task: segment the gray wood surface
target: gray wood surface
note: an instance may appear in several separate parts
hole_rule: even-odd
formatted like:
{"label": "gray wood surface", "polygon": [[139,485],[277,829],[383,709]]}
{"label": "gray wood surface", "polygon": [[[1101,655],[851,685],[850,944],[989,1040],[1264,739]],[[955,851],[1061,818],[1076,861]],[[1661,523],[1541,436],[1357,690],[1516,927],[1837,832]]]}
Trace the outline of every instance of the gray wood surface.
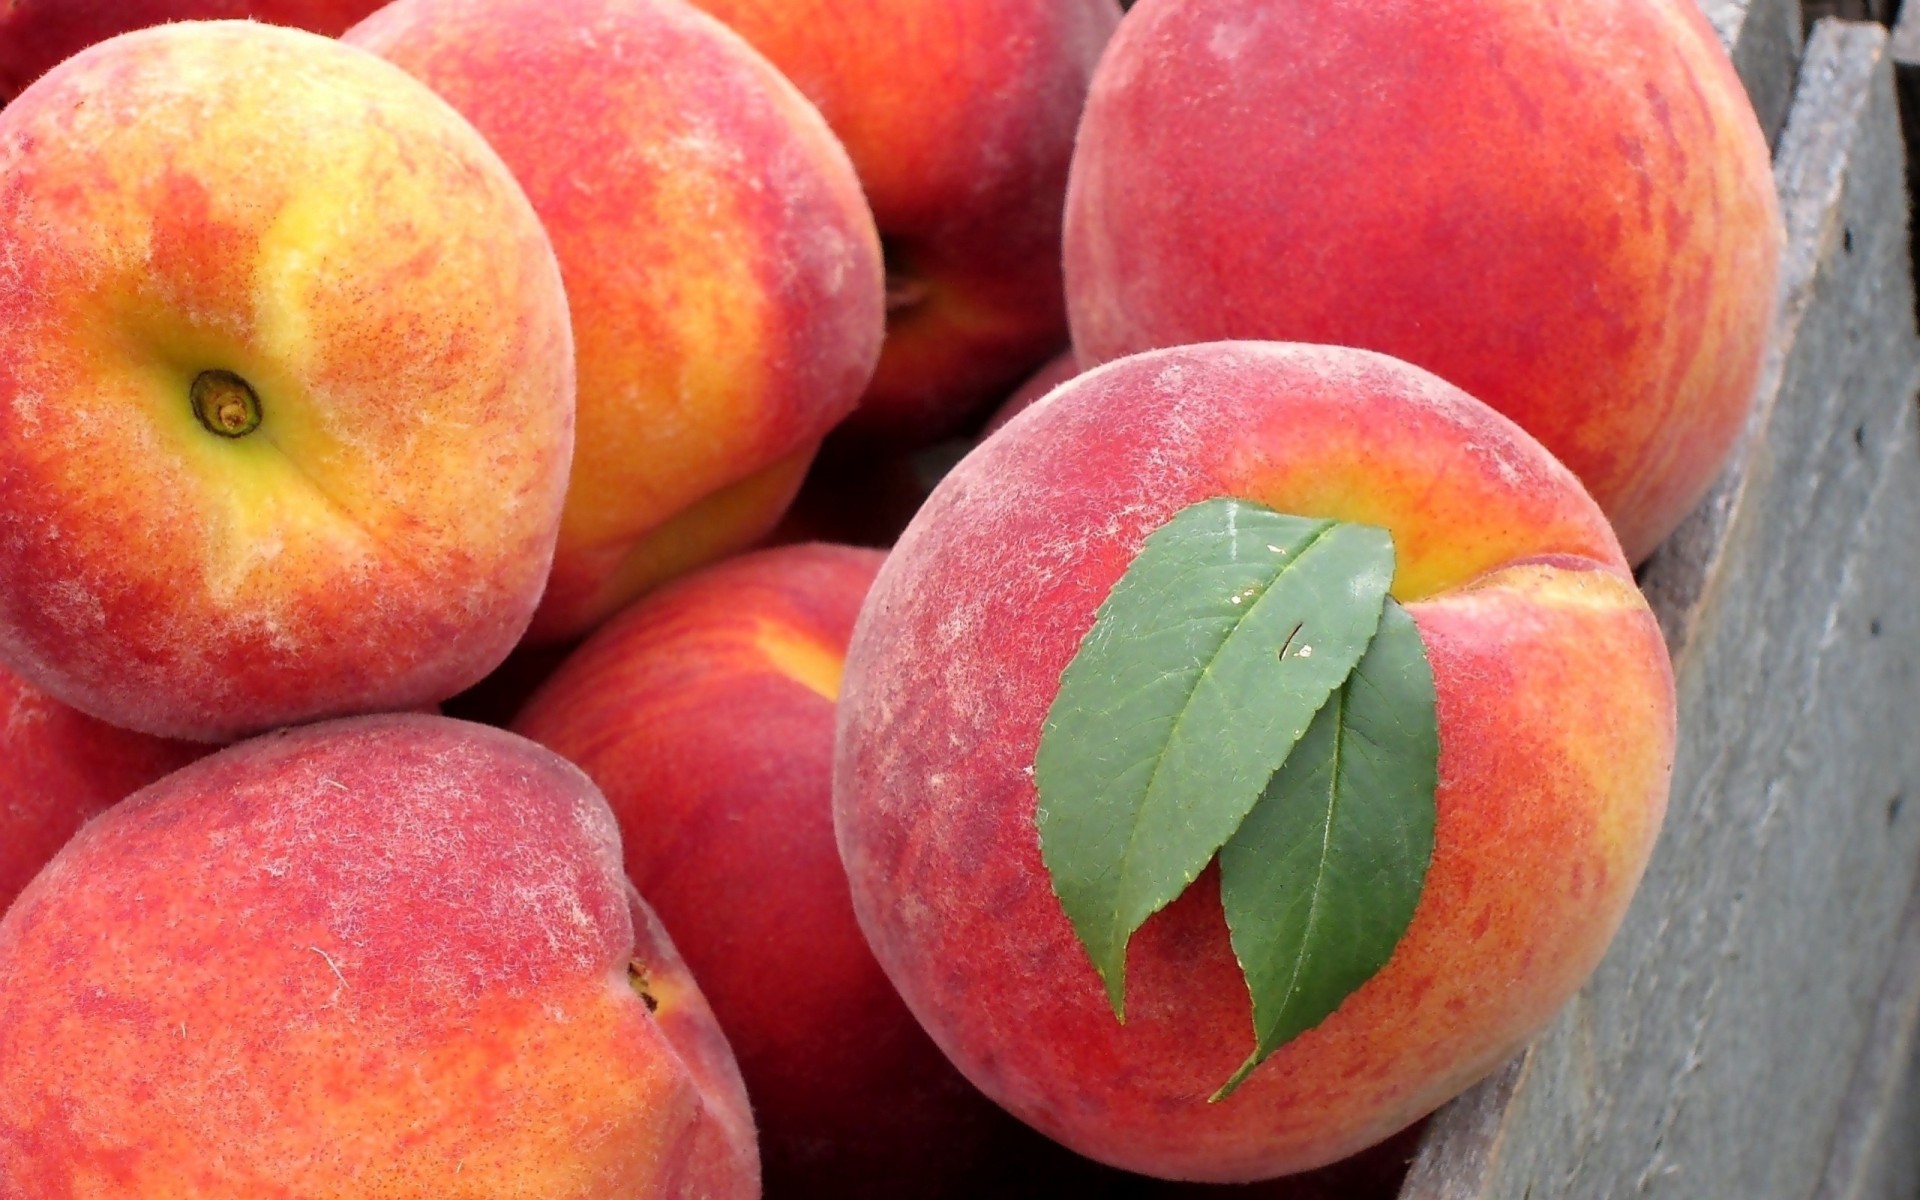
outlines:
{"label": "gray wood surface", "polygon": [[1796,69],[1802,55],[1803,15],[1800,0],[1698,0],[1727,49],[1745,85],[1770,145],[1776,144],[1792,98]]}
{"label": "gray wood surface", "polygon": [[[1870,1045],[1861,1062],[1841,1120],[1827,1176],[1815,1200],[1920,1200],[1920,892],[1919,888],[1908,911],[1906,933],[1882,997]],[[1909,198],[1920,195],[1920,2],[1920,0],[1900,5],[1890,44],[1908,153]]]}
{"label": "gray wood surface", "polygon": [[1902,4],[1893,27],[1893,53],[1897,64],[1914,62],[1920,53],[1920,22],[1920,4]]}
{"label": "gray wood surface", "polygon": [[1891,45],[1904,130],[1907,142],[1909,188],[1910,194],[1917,192],[1916,183],[1920,178],[1920,162],[1920,0],[1903,5],[1893,29]]}
{"label": "gray wood surface", "polygon": [[1860,1060],[1839,1117],[1835,1140],[1816,1200],[1920,1200],[1920,1069],[1920,952],[1920,890],[1909,903],[1904,930],[1874,1020],[1867,1048]]}
{"label": "gray wood surface", "polygon": [[1920,451],[1914,396],[1920,381],[1901,148],[1886,30],[1824,21],[1812,36],[1774,168],[1790,231],[1776,343],[1743,449],[1711,497],[1642,573],[1675,654],[1682,729],[1669,818],[1644,884],[1606,961],[1560,1019],[1525,1055],[1437,1116],[1402,1194],[1406,1200],[1568,1200],[1640,1196],[1690,1200],[1806,1200],[1828,1177],[1842,1142],[1841,1109],[1863,1093],[1856,1075],[1872,1038],[1920,857],[1920,608],[1910,597],[1920,567]]}
{"label": "gray wood surface", "polygon": [[1833,17],[1849,20],[1870,20],[1886,24],[1892,22],[1900,5],[1898,0],[1806,0],[1805,7],[1808,26],[1823,18]]}

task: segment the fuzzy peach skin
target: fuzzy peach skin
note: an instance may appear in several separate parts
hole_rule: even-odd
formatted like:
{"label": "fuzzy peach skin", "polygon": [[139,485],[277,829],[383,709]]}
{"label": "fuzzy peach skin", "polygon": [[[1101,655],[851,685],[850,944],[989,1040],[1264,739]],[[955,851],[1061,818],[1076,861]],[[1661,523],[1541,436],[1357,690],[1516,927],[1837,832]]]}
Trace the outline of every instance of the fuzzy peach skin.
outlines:
{"label": "fuzzy peach skin", "polygon": [[[554,547],[573,436],[573,369],[565,300],[552,249],[517,184],[475,131],[424,87],[374,56],[316,35],[248,22],[181,23],[118,36],[65,61],[0,113],[0,441],[0,659],[56,698],[109,722],[152,734],[217,742],[281,724],[349,713],[426,707],[482,677],[523,634],[540,594]],[[220,421],[247,413],[240,386],[252,389],[257,428],[229,437]],[[204,393],[198,409],[195,388],[225,371],[242,382]]]}
{"label": "fuzzy peach skin", "polygon": [[669,926],[729,1036],[756,1110],[769,1195],[886,1200],[979,1196],[995,1156],[1016,1153],[1022,1132],[953,1069],[920,1029],[872,958],[855,921],[833,836],[831,786],[834,710],[845,648],[860,605],[884,556],[878,551],[811,543],[757,552],[694,573],[627,608],[580,647],[524,708],[512,727],[580,765],[606,795],[620,823],[628,873]]}
{"label": "fuzzy peach skin", "polygon": [[47,696],[0,667],[0,914],[4,912],[31,878],[87,820],[135,791],[208,752],[204,745],[160,739],[107,725]]}
{"label": "fuzzy peach skin", "polygon": [[748,38],[817,105],[852,156],[887,247],[887,335],[874,380],[836,441],[908,450],[960,432],[1067,340],[1060,262],[1061,217],[1074,134],[1094,68],[1122,14],[1113,0],[694,0]]}
{"label": "fuzzy peach skin", "polygon": [[996,432],[1023,411],[1064,383],[1082,372],[1076,353],[1070,349],[1050,360],[1010,395],[995,410],[983,428],[983,436]]}
{"label": "fuzzy peach skin", "polygon": [[0,921],[0,1195],[9,1200],[264,1200],[269,1197],[414,1197],[437,1200],[747,1200],[758,1196],[757,1160],[744,1091],[720,1030],[665,934],[621,873],[619,835],[605,802],[580,771],[524,738],[444,718],[402,715],[347,719],[267,735],[211,756],[144,790],[85,827]]}
{"label": "fuzzy peach skin", "polygon": [[[1675,736],[1671,669],[1659,631],[1601,514],[1566,469],[1504,418],[1429,374],[1367,351],[1260,343],[1216,343],[1134,356],[1080,376],[989,438],[941,484],[883,567],[854,630],[843,684],[834,775],[836,829],[858,916],[880,962],[936,1042],[973,1082],[1024,1120],[1086,1155],[1143,1173],[1202,1181],[1248,1181],[1323,1165],[1391,1135],[1487,1073],[1547,1022],[1598,961],[1640,877],[1664,811]],[[1415,618],[1436,678],[1440,748],[1436,849],[1413,922],[1386,966],[1320,1025],[1279,1050],[1224,1102],[1207,1103],[1254,1044],[1247,991],[1229,944],[1213,868],[1133,937],[1123,1026],[1053,893],[1039,850],[1031,769],[1044,716],[1097,608],[1149,533],[1186,505],[1221,495],[1388,529],[1397,551],[1393,593]]]}
{"label": "fuzzy peach skin", "polygon": [[512,167],[554,239],[569,294],[578,349],[580,438],[553,574],[530,637],[541,642],[577,637],[658,582],[751,545],[772,528],[794,495],[821,438],[851,410],[871,374],[885,326],[879,238],[846,154],[815,110],[739,36],[678,0],[397,0],[344,36],[421,78],[471,119]]}
{"label": "fuzzy peach skin", "polygon": [[383,0],[10,0],[0,12],[0,104],[5,104],[52,66],[84,48],[117,34],[173,21],[249,18],[335,36],[378,7]]}
{"label": "fuzzy peach skin", "polygon": [[1332,5],[1319,0],[1155,0],[1131,13],[1094,81],[1073,165],[1065,230],[1065,265],[1074,342],[1088,366],[1145,349],[1232,337],[1365,346],[1429,369],[1513,418],[1574,470],[1612,521],[1631,563],[1645,558],[1704,494],[1745,422],[1771,326],[1784,236],[1766,144],[1743,88],[1695,0],[1396,0]]}

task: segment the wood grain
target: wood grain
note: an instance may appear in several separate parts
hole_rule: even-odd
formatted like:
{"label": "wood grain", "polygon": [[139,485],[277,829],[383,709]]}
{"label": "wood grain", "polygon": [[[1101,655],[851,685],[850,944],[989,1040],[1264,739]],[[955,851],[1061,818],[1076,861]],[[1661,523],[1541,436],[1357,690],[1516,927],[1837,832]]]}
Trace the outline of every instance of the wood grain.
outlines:
{"label": "wood grain", "polygon": [[1788,113],[1803,47],[1803,13],[1799,0],[1699,0],[1700,5],[1728,50],[1747,89],[1770,145],[1775,145]]}
{"label": "wood grain", "polygon": [[1821,1184],[1813,1200],[1920,1200],[1920,1058],[1920,931],[1920,893],[1918,889],[1909,904],[1903,934],[1877,1008],[1869,1039],[1840,1112],[1835,1139]]}
{"label": "wood grain", "polygon": [[1891,23],[1900,7],[1900,0],[1806,0],[1805,7],[1808,26],[1828,17],[1859,21],[1875,21],[1885,24]]}
{"label": "wood grain", "polygon": [[1744,446],[1711,497],[1642,573],[1675,654],[1682,726],[1668,825],[1625,925],[1597,975],[1525,1057],[1438,1115],[1401,1195],[1406,1200],[1552,1200],[1627,1196],[1804,1200],[1822,1186],[1843,1136],[1839,1119],[1872,1036],[1920,855],[1920,610],[1909,594],[1920,569],[1920,446],[1913,399],[1920,381],[1902,153],[1886,30],[1828,20],[1811,37],[1775,166],[1790,236],[1776,341]]}

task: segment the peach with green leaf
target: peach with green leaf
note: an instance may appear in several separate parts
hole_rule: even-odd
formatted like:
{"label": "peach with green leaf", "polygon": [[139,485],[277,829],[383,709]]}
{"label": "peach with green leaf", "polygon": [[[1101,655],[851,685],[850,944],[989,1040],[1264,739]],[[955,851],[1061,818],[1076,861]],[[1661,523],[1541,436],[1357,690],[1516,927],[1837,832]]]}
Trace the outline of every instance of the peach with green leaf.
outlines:
{"label": "peach with green leaf", "polygon": [[860,922],[882,965],[937,1043],[974,1083],[1027,1122],[1093,1159],[1167,1178],[1231,1183],[1308,1170],[1385,1139],[1481,1077],[1544,1025],[1598,961],[1642,873],[1664,810],[1674,737],[1672,677],[1662,638],[1604,517],[1570,472],[1508,420],[1424,371],[1364,350],[1215,342],[1129,357],[1079,376],[991,436],[940,485],[883,566],[849,646],[835,762],[836,827]]}

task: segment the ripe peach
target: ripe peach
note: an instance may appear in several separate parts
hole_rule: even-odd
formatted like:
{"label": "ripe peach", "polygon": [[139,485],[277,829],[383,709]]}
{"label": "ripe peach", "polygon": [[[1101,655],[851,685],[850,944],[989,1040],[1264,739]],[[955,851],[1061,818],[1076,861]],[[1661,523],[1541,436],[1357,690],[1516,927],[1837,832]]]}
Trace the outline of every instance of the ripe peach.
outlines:
{"label": "ripe peach", "polygon": [[733,1059],[695,984],[621,870],[618,832],[603,799],[575,768],[523,738],[442,718],[406,715],[349,719],[270,734],[213,755],[149,787],[89,824],[38,876],[0,923],[0,1195],[217,1200],[278,1196],[433,1197],[437,1200],[748,1200],[759,1195],[751,1121]]}
{"label": "ripe peach", "polygon": [[551,561],[573,438],[573,357],[559,270],[537,218],[504,166],[470,126],[417,82],[371,55],[310,33],[241,21],[173,24],[111,38],[56,67],[0,113],[0,443],[0,658],[36,686],[93,716],[147,733],[212,741],[315,717],[430,705],[485,675],[526,630]]}
{"label": "ripe peach", "polygon": [[[1598,961],[1641,875],[1664,810],[1675,733],[1671,670],[1659,630],[1602,515],[1570,473],[1508,420],[1431,375],[1369,351],[1256,343],[1217,343],[1138,355],[1083,374],[988,439],[940,485],[883,566],[852,636],[842,693],[834,774],[836,828],[862,930],[910,1008],[963,1073],[1018,1116],[1087,1156],[1149,1174],[1219,1182],[1257,1180],[1334,1161],[1403,1128],[1499,1064],[1548,1020]],[[1122,1025],[1055,895],[1039,851],[1032,766],[1046,713],[1097,608],[1150,532],[1184,506],[1219,495],[1388,529],[1397,549],[1392,592],[1415,620],[1435,677],[1440,748],[1436,843],[1416,914],[1386,965],[1316,1027],[1283,1046],[1224,1101],[1207,1102],[1254,1045],[1248,991],[1230,946],[1213,869],[1133,936]]]}
{"label": "ripe peach", "polygon": [[1150,348],[1232,337],[1364,346],[1427,368],[1511,417],[1572,468],[1611,519],[1630,562],[1644,559],[1703,495],[1744,424],[1770,328],[1784,237],[1767,147],[1747,95],[1695,0],[1408,0],[1331,4],[1317,0],[1159,0],[1130,14],[1093,84],[1070,181],[1064,249],[1074,344],[1089,365]]}
{"label": "ripe peach", "polygon": [[91,45],[121,33],[174,21],[250,18],[334,37],[379,6],[382,0],[11,0],[0,13],[0,104],[5,104],[52,66]]}
{"label": "ripe peach", "polygon": [[155,738],[104,724],[57,701],[0,667],[0,914],[5,911],[22,888],[86,820],[207,751],[206,746]]}
{"label": "ripe peach", "polygon": [[873,381],[836,443],[848,438],[907,450],[957,433],[1067,340],[1060,262],[1061,216],[1074,133],[1095,66],[1121,15],[1113,0],[694,0],[745,36],[812,100],[848,147],[887,249],[887,335]]}
{"label": "ripe peach", "polygon": [[875,551],[811,543],[758,552],[699,571],[638,602],[597,631],[529,702],[513,727],[579,764],[606,794],[621,825],[628,873],[668,925],[730,1038],[755,1108],[770,1195],[884,1199],[978,1196],[993,1156],[1017,1152],[1021,1131],[952,1069],[922,1032],[876,964],[855,922],[832,832],[831,773],[834,709],[845,645],[856,614],[883,556]]}
{"label": "ripe peach", "polygon": [[659,581],[752,544],[772,528],[792,498],[822,436],[851,410],[872,372],[885,325],[879,238],[846,154],[815,110],[752,48],[713,19],[675,0],[397,0],[345,34],[345,41],[377,52],[426,82],[475,123],[516,173],[553,238],[566,282],[578,348],[580,437],[551,580],[529,636],[543,642],[577,637]]}

